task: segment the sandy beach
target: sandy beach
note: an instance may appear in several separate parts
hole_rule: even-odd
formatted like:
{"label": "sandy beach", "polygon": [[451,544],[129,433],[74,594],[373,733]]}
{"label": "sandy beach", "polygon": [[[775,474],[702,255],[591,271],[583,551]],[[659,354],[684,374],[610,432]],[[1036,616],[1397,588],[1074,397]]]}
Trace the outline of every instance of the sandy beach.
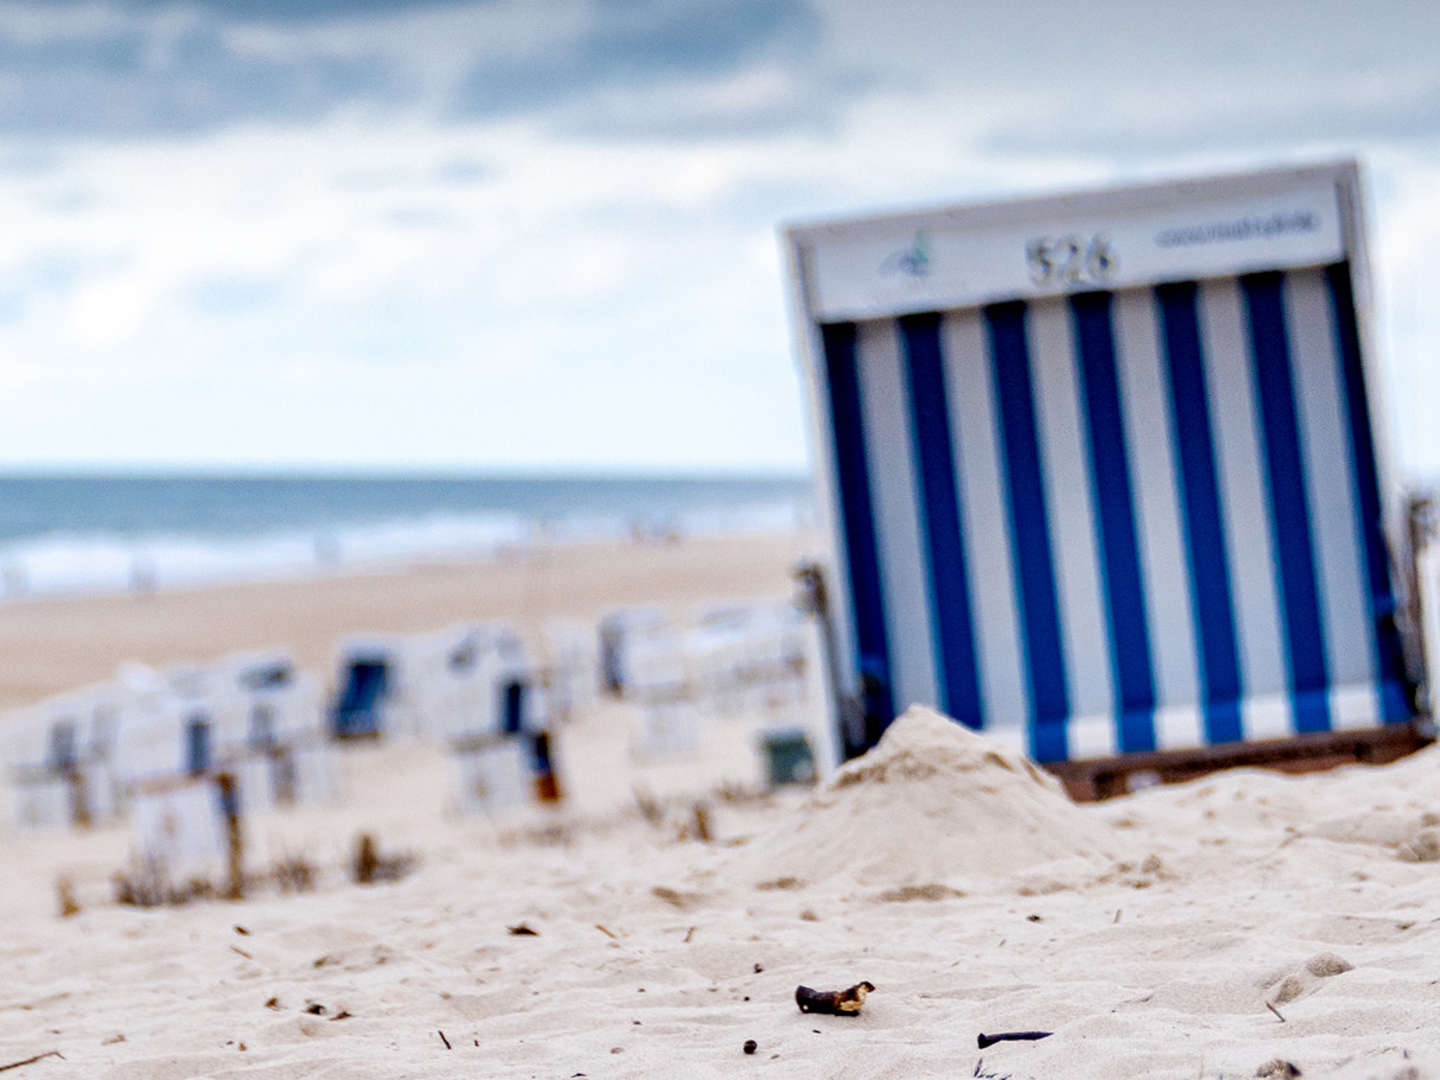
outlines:
{"label": "sandy beach", "polygon": [[[117,1078],[736,1077],[1224,1078],[1290,1076],[1391,1080],[1440,1076],[1440,878],[1440,758],[1433,749],[1396,763],[1293,778],[1246,769],[1086,807],[1070,804],[1052,778],[987,739],[924,711],[902,717],[879,746],[820,789],[761,794],[753,751],[733,722],[715,719],[691,757],[635,763],[626,752],[630,710],[612,702],[587,709],[558,735],[564,804],[495,818],[456,818],[445,795],[451,774],[439,748],[410,742],[342,752],[343,800],[247,821],[260,851],[301,854],[317,868],[313,891],[145,910],[116,906],[109,883],[131,843],[128,830],[0,832],[8,879],[0,894],[0,1066],[30,1060],[9,1075]],[[790,566],[811,540],[792,536],[571,549],[511,562],[132,597],[39,601],[0,608],[1,701],[12,704],[106,676],[120,659],[171,662],[284,643],[308,666],[323,667],[336,636],[359,630],[427,630],[461,618],[591,617],[621,601],[693,606],[729,598],[786,596]],[[361,886],[345,870],[360,832],[418,860],[401,881]],[[842,989],[864,980],[876,987],[857,1016],[802,1014],[795,988]],[[59,918],[55,881],[68,877],[82,911]],[[1030,1031],[1049,1037],[977,1047],[979,1034]],[[696,837],[695,806],[707,811],[710,841]],[[650,793],[661,812],[643,814],[634,790]]]}

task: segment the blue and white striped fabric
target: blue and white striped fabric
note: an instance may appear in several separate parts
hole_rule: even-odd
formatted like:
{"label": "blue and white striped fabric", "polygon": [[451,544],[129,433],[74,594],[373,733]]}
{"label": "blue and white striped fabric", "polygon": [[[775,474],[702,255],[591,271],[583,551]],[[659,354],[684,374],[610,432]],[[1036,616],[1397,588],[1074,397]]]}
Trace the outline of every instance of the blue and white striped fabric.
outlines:
{"label": "blue and white striped fabric", "polygon": [[1348,265],[1059,297],[821,327],[824,395],[856,669],[876,677],[889,716],[918,701],[1015,743],[1043,762],[1377,725],[1409,719],[1380,512],[1379,485]]}

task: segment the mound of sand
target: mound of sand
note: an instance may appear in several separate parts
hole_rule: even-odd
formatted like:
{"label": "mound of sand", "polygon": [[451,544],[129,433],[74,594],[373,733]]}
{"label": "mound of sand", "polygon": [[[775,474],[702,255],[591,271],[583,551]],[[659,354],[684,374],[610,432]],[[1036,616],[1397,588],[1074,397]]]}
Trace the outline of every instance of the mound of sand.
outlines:
{"label": "mound of sand", "polygon": [[796,812],[739,850],[740,872],[758,884],[778,882],[813,883],[841,875],[859,884],[891,887],[1001,877],[1058,859],[1093,859],[1100,865],[1114,858],[1119,845],[1109,825],[1071,804],[1056,780],[1022,756],[932,710],[916,706],[895,721],[875,748],[847,765]]}

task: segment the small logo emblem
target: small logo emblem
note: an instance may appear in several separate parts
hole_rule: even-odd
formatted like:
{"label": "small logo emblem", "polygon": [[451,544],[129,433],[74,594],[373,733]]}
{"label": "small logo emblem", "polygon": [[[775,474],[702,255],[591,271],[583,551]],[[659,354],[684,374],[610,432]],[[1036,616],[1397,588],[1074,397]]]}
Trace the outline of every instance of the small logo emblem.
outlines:
{"label": "small logo emblem", "polygon": [[909,277],[922,278],[929,275],[932,259],[930,240],[924,230],[917,230],[909,247],[892,253],[885,258],[880,267],[881,274],[890,274],[899,273]]}

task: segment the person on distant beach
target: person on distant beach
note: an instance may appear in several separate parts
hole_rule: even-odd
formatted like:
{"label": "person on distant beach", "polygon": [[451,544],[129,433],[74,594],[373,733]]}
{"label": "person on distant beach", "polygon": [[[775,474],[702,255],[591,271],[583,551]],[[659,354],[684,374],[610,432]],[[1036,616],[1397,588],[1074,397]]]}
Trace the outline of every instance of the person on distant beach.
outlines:
{"label": "person on distant beach", "polygon": [[142,556],[137,556],[132,560],[130,577],[131,591],[138,595],[149,595],[155,592],[158,586],[157,574],[153,565],[149,560]]}
{"label": "person on distant beach", "polygon": [[28,591],[28,579],[23,565],[12,561],[5,564],[0,576],[3,580],[5,595],[13,597],[24,596]]}
{"label": "person on distant beach", "polygon": [[314,541],[315,560],[318,565],[325,566],[339,565],[341,555],[339,542],[332,534],[323,532],[316,535]]}

